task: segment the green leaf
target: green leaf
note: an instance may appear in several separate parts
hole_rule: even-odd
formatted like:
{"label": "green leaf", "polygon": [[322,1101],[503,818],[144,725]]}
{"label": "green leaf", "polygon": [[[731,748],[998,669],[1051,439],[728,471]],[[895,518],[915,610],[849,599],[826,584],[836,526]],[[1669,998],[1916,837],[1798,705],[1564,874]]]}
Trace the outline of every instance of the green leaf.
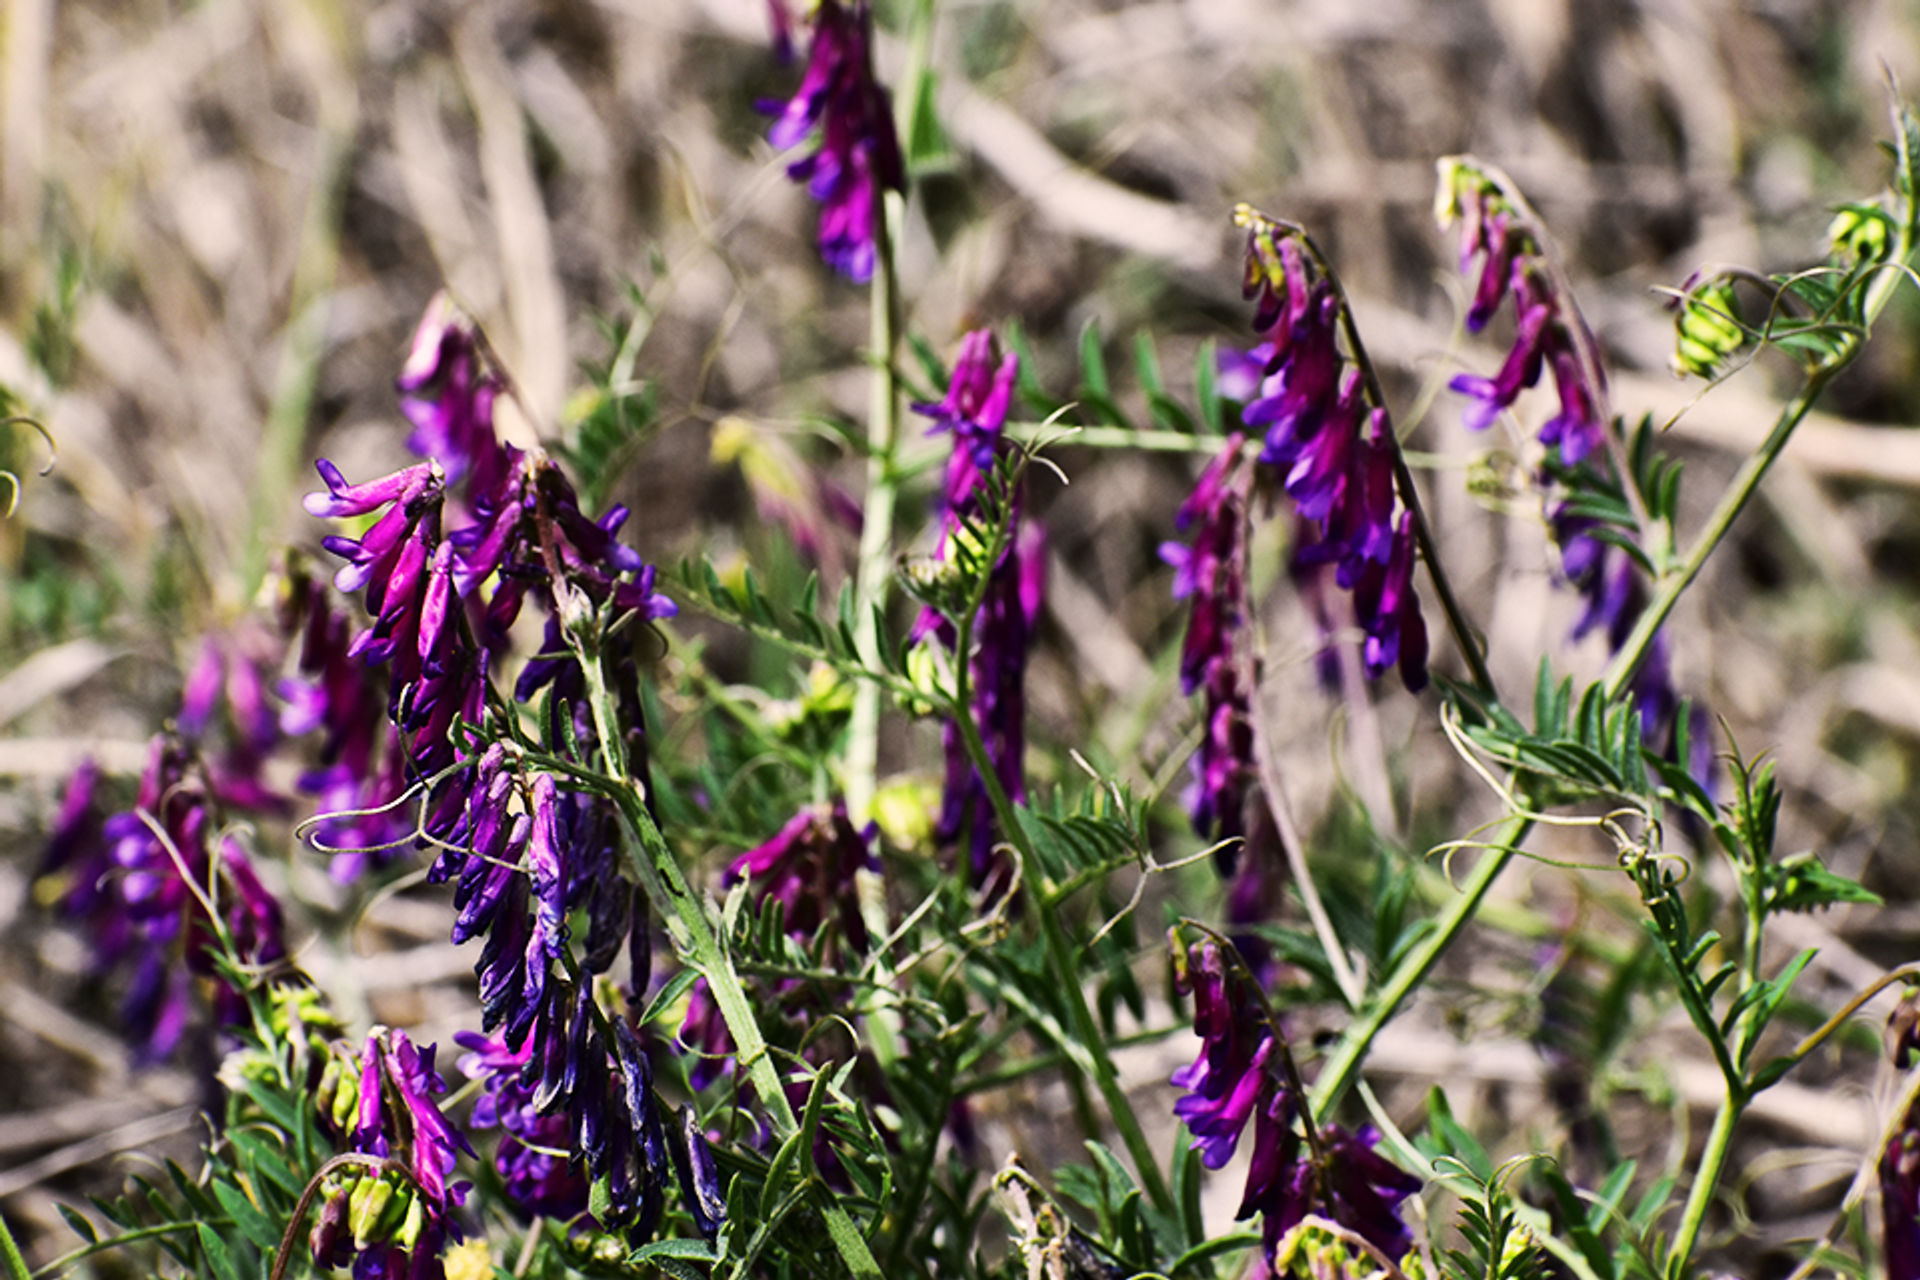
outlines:
{"label": "green leaf", "polygon": [[1881,896],[1850,879],[1826,868],[1810,855],[1773,865],[1770,870],[1768,887],[1764,902],[1767,913],[1787,911],[1808,911],[1844,903],[1884,905]]}
{"label": "green leaf", "polygon": [[263,1252],[270,1254],[277,1250],[281,1233],[267,1217],[246,1196],[239,1188],[223,1182],[214,1182],[213,1191],[221,1206],[247,1241]]}
{"label": "green leaf", "polygon": [[248,1280],[245,1272],[240,1266],[228,1244],[211,1226],[204,1222],[196,1224],[198,1242],[210,1268],[218,1280]]}
{"label": "green leaf", "polygon": [[1083,394],[1108,400],[1111,395],[1110,381],[1103,351],[1103,342],[1098,320],[1090,318],[1082,327],[1079,343],[1079,351]]}
{"label": "green leaf", "polygon": [[956,157],[950,141],[939,119],[936,107],[937,72],[924,68],[913,85],[905,133],[905,157],[909,172],[915,175],[948,170],[956,164]]}
{"label": "green leaf", "polygon": [[1218,345],[1210,339],[1202,343],[1196,357],[1195,372],[1196,397],[1202,421],[1209,432],[1216,435],[1226,435],[1224,402],[1218,390]]}
{"label": "green leaf", "polygon": [[98,1244],[99,1237],[96,1229],[89,1219],[68,1205],[56,1203],[56,1209],[67,1224],[87,1245]]}
{"label": "green leaf", "polygon": [[1491,1181],[1494,1171],[1493,1163],[1485,1149],[1454,1117],[1444,1092],[1436,1085],[1430,1091],[1428,1097],[1428,1115],[1429,1129],[1438,1146],[1439,1153],[1459,1159],[1482,1184]]}

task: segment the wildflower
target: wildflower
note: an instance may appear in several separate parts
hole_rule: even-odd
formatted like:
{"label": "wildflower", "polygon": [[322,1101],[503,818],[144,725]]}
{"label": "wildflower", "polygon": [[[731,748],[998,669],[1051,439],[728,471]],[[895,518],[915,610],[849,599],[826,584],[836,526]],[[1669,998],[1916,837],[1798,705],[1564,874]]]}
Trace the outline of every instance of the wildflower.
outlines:
{"label": "wildflower", "polygon": [[842,801],[829,806],[811,806],[800,811],[769,840],[737,857],[728,867],[723,883],[730,885],[746,879],[758,890],[758,901],[781,903],[786,933],[810,945],[824,937],[840,939],[856,953],[865,953],[869,940],[854,881],[859,870],[879,870],[872,844],[879,831],[873,823],[855,829]]}
{"label": "wildflower", "polygon": [[[1022,518],[1022,495],[1017,485],[1004,499],[1005,543],[992,567],[971,630],[970,678],[971,714],[1001,789],[1013,803],[1024,801],[1024,676],[1044,591],[1045,541],[1041,526]],[[952,565],[981,536],[977,523],[989,515],[992,472],[1005,448],[1002,431],[1018,369],[1017,355],[1000,356],[990,330],[971,331],[963,340],[946,397],[938,404],[915,404],[915,411],[936,420],[930,431],[953,435],[943,497],[941,560]],[[968,757],[960,730],[950,723],[945,732],[945,787],[934,836],[949,848],[966,836],[973,881],[995,898],[1011,886],[1011,865],[994,850],[994,821],[987,786]],[[958,640],[956,620],[929,606],[915,625],[916,640],[932,635],[950,649]]]}
{"label": "wildflower", "polygon": [[1302,249],[1298,231],[1242,205],[1235,222],[1248,228],[1245,295],[1256,300],[1255,326],[1264,340],[1254,351],[1269,351],[1263,379],[1240,415],[1246,426],[1264,431],[1260,462],[1273,469],[1295,506],[1302,532],[1294,553],[1300,567],[1332,562],[1336,583],[1353,594],[1355,620],[1366,633],[1366,669],[1375,677],[1396,665],[1409,692],[1424,688],[1428,653],[1425,627],[1411,580],[1415,552],[1412,516],[1397,506],[1397,445],[1386,409],[1375,403],[1361,367],[1341,352],[1342,298]]}
{"label": "wildflower", "polygon": [[474,490],[485,492],[496,482],[499,471],[509,464],[509,453],[496,439],[493,424],[493,401],[502,388],[499,378],[483,364],[476,327],[443,290],[434,296],[417,327],[407,359],[396,381],[402,412],[415,427],[406,444],[416,453],[439,464],[451,484],[472,472]]}
{"label": "wildflower", "polygon": [[458,1065],[467,1078],[484,1081],[484,1091],[474,1105],[471,1122],[477,1128],[502,1130],[494,1161],[510,1203],[527,1216],[571,1220],[587,1210],[589,1185],[565,1155],[570,1135],[570,1122],[564,1114],[540,1114],[524,1075],[532,1059],[530,1042],[515,1052],[500,1040],[464,1031],[456,1033],[455,1040],[470,1051]]}
{"label": "wildflower", "polygon": [[[1192,761],[1193,779],[1184,797],[1196,831],[1204,837],[1225,841],[1245,834],[1244,807],[1254,774],[1250,695],[1240,644],[1246,621],[1246,474],[1241,464],[1243,437],[1235,434],[1203,473],[1192,494],[1175,515],[1176,529],[1193,534],[1191,544],[1165,543],[1159,553],[1175,570],[1174,597],[1192,602],[1179,668],[1183,693],[1203,693],[1203,735]],[[1223,874],[1230,874],[1235,860],[1234,846],[1226,845],[1216,857]]]}
{"label": "wildflower", "polygon": [[1404,1257],[1412,1240],[1398,1213],[1399,1204],[1421,1184],[1377,1153],[1378,1135],[1369,1127],[1352,1134],[1333,1123],[1316,1127],[1313,1142],[1304,1142],[1297,1128],[1313,1124],[1297,1091],[1275,1074],[1287,1050],[1265,1015],[1228,971],[1218,945],[1206,941],[1187,952],[1183,980],[1194,996],[1196,1032],[1204,1041],[1199,1059],[1173,1076],[1173,1082],[1190,1092],[1175,1103],[1175,1111],[1194,1134],[1203,1164],[1216,1169],[1228,1163],[1249,1121],[1254,1125],[1254,1146],[1237,1219],[1261,1213],[1266,1256],[1272,1265],[1283,1237],[1307,1215],[1316,1212],[1364,1236],[1391,1258]]}
{"label": "wildflower", "polygon": [[1884,1262],[1889,1280],[1915,1280],[1920,1277],[1920,1103],[1913,1103],[1882,1153],[1878,1166],[1884,1234]]}
{"label": "wildflower", "polygon": [[887,93],[874,78],[871,56],[871,10],[865,2],[846,7],[838,0],[821,0],[814,13],[809,62],[797,91],[785,104],[761,103],[762,109],[776,116],[768,139],[777,150],[791,150],[817,134],[817,149],[788,165],[789,177],[808,184],[809,194],[823,204],[818,237],[822,255],[828,265],[858,283],[870,279],[875,265],[882,191],[905,191],[904,170]]}
{"label": "wildflower", "polygon": [[1477,258],[1482,262],[1478,285],[1464,322],[1471,333],[1481,331],[1509,295],[1515,300],[1516,336],[1500,372],[1492,379],[1464,373],[1451,379],[1450,388],[1470,398],[1463,420],[1470,429],[1482,430],[1517,401],[1520,391],[1537,383],[1543,369],[1552,369],[1561,408],[1538,432],[1540,443],[1565,464],[1573,467],[1595,453],[1604,443],[1606,390],[1603,370],[1590,355],[1595,341],[1571,298],[1563,297],[1538,235],[1515,202],[1493,178],[1461,158],[1442,161],[1437,218],[1442,228],[1461,222],[1460,259],[1463,273]]}
{"label": "wildflower", "polygon": [[230,1023],[245,1015],[245,1002],[215,964],[225,932],[234,962],[261,971],[286,959],[281,908],[261,883],[237,838],[218,835],[225,822],[208,771],[181,739],[160,734],[153,739],[134,808],[99,818],[96,769],[86,763],[71,780],[42,863],[44,874],[66,876],[61,909],[90,933],[97,970],[128,966],[132,971],[122,1006],[123,1025],[141,1060],[157,1061],[171,1054],[193,1017],[196,982],[205,986],[216,1023]]}
{"label": "wildflower", "polygon": [[447,1121],[432,1098],[447,1087],[434,1068],[435,1046],[420,1052],[403,1032],[375,1026],[358,1052],[346,1047],[329,1061],[315,1098],[321,1114],[350,1152],[380,1159],[379,1166],[353,1165],[330,1176],[323,1185],[324,1203],[310,1242],[315,1265],[328,1269],[353,1263],[356,1278],[444,1277],[440,1256],[448,1241],[462,1238],[451,1210],[464,1202],[469,1184],[448,1181],[459,1153],[474,1154],[464,1135]]}

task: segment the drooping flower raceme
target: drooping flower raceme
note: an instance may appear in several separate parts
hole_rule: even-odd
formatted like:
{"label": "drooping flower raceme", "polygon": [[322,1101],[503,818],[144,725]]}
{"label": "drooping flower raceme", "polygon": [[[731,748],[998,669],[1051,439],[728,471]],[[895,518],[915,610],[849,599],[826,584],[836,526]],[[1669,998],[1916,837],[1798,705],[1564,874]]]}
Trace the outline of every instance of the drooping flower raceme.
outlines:
{"label": "drooping flower raceme", "polygon": [[[915,411],[936,421],[932,430],[953,436],[942,498],[941,562],[949,567],[979,556],[982,522],[1005,521],[1004,538],[970,628],[970,710],[1000,787],[1012,802],[1024,801],[1024,679],[1044,592],[1045,538],[1037,522],[1024,518],[1021,487],[1000,493],[994,472],[1009,448],[1001,436],[1019,366],[1016,354],[1000,356],[991,332],[982,328],[964,337],[946,398],[938,404],[914,404]],[[1011,884],[1011,865],[994,850],[995,821],[986,785],[969,758],[960,729],[950,723],[945,734],[946,780],[935,838],[949,848],[965,837],[974,882],[998,897]],[[951,651],[961,634],[955,619],[929,605],[914,628],[915,639],[935,638]]]}
{"label": "drooping flower raceme", "polygon": [[246,969],[264,974],[287,957],[281,907],[261,882],[237,836],[224,832],[224,811],[207,769],[183,740],[163,733],[152,740],[134,808],[102,818],[98,771],[88,762],[71,779],[43,860],[42,874],[63,876],[62,910],[90,934],[97,969],[132,968],[122,1008],[123,1030],[142,1060],[154,1061],[169,1056],[192,1020],[195,985],[205,985],[216,1023],[231,1023],[245,1015],[245,999],[215,963],[223,950]]}
{"label": "drooping flower raceme", "polygon": [[[377,481],[352,485],[327,461],[318,466],[327,491],[308,496],[308,511],[322,517],[372,517],[360,538],[329,537],[326,546],[347,562],[334,579],[341,591],[362,591],[374,623],[348,643],[347,655],[388,672],[388,704],[409,788],[419,789],[421,837],[437,851],[428,879],[453,884],[453,941],[484,939],[476,969],[486,1044],[519,1061],[517,1083],[537,1115],[563,1119],[567,1150],[610,1189],[605,1223],[644,1237],[658,1220],[672,1141],[659,1124],[648,1062],[623,1019],[603,1013],[594,1001],[595,978],[613,966],[623,943],[638,956],[633,984],[644,988],[647,921],[615,856],[616,822],[606,802],[482,735],[497,694],[491,676],[511,655],[510,629],[529,599],[547,613],[543,650],[523,666],[513,692],[521,703],[545,696],[544,749],[597,768],[608,751],[644,780],[645,756],[636,662],[610,646],[604,675],[623,742],[601,744],[589,679],[568,639],[584,627],[629,646],[638,627],[616,625],[670,616],[674,605],[654,592],[654,570],[614,536],[628,513],[619,507],[589,519],[564,473],[542,453],[500,445],[487,417],[499,381],[483,365],[484,345],[466,321],[429,313],[402,384],[419,443],[460,453],[458,467],[436,457]],[[529,1182],[528,1195],[552,1207],[565,1197]],[[449,474],[463,476],[457,502],[449,501]],[[586,935],[575,947],[576,919],[583,915]],[[702,1212],[714,1196],[700,1188]]]}
{"label": "drooping flower raceme", "polygon": [[775,148],[784,152],[815,138],[815,150],[788,165],[789,177],[802,182],[822,205],[818,241],[826,263],[853,281],[866,282],[874,271],[884,190],[905,190],[903,163],[887,93],[875,79],[871,57],[872,16],[869,4],[821,0],[814,11],[808,65],[792,99],[760,104],[776,118],[768,137]]}
{"label": "drooping flower raceme", "polygon": [[1412,514],[1398,506],[1395,439],[1386,408],[1374,402],[1363,371],[1340,351],[1343,298],[1306,253],[1297,230],[1241,205],[1234,216],[1249,231],[1243,292],[1256,303],[1255,326],[1267,356],[1262,378],[1242,412],[1243,423],[1264,435],[1260,461],[1274,470],[1312,539],[1296,551],[1301,563],[1332,564],[1336,583],[1352,595],[1355,620],[1366,635],[1361,650],[1368,673],[1375,677],[1396,666],[1410,692],[1425,687],[1429,637],[1411,579],[1416,556]]}
{"label": "drooping flower raceme", "polygon": [[[1462,157],[1441,161],[1435,214],[1443,229],[1460,224],[1460,268],[1467,273],[1479,262],[1478,284],[1464,321],[1470,332],[1480,332],[1509,297],[1514,302],[1515,338],[1502,367],[1492,378],[1464,372],[1451,380],[1451,388],[1469,398],[1463,421],[1471,430],[1484,430],[1548,369],[1553,373],[1558,411],[1539,428],[1537,439],[1543,451],[1539,482],[1546,498],[1548,530],[1560,552],[1562,577],[1585,602],[1571,636],[1574,642],[1595,631],[1605,636],[1610,653],[1620,651],[1646,606],[1645,584],[1632,554],[1601,535],[1600,520],[1580,510],[1576,500],[1584,490],[1619,491],[1624,483],[1606,447],[1609,415],[1607,385],[1596,342],[1574,299],[1564,291],[1530,211],[1501,178]],[[1657,635],[1643,657],[1632,684],[1647,740],[1677,747],[1680,699],[1673,683],[1670,652],[1664,635]],[[1687,762],[1705,782],[1711,775],[1711,758]],[[1696,713],[1693,723],[1705,731],[1707,717]],[[1704,731],[1691,736],[1710,742]]]}
{"label": "drooping flower raceme", "polygon": [[[1180,676],[1183,693],[1202,696],[1202,737],[1192,759],[1192,780],[1184,797],[1196,831],[1204,837],[1225,842],[1246,835],[1245,806],[1254,776],[1248,652],[1243,642],[1246,623],[1246,497],[1249,469],[1243,463],[1243,437],[1235,434],[1203,473],[1193,492],[1176,514],[1176,528],[1190,535],[1190,543],[1163,543],[1160,556],[1175,568],[1174,598],[1189,601],[1189,621],[1181,655]],[[1222,874],[1232,874],[1238,846],[1223,844],[1215,857]]]}
{"label": "drooping flower raceme", "polygon": [[1218,944],[1203,941],[1187,951],[1181,979],[1195,1000],[1194,1029],[1203,1041],[1200,1057],[1171,1079],[1188,1093],[1175,1103],[1175,1113],[1188,1125],[1204,1166],[1218,1170],[1230,1160],[1249,1121],[1254,1124],[1254,1143],[1247,1181],[1236,1218],[1261,1214],[1265,1252],[1270,1266],[1284,1236],[1312,1212],[1361,1234],[1393,1260],[1406,1256],[1412,1239],[1399,1214],[1399,1206],[1421,1184],[1375,1151],[1379,1136],[1368,1127],[1352,1134],[1333,1124],[1320,1125],[1309,1143],[1298,1129],[1311,1123],[1302,1100],[1279,1073],[1285,1048],[1264,1013],[1246,992],[1244,976],[1230,972]]}

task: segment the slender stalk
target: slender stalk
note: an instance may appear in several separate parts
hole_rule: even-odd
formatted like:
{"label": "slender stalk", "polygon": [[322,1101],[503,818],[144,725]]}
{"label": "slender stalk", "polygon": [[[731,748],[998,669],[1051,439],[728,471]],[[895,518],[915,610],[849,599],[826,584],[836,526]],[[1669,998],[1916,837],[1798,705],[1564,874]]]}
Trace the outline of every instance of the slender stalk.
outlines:
{"label": "slender stalk", "polygon": [[[780,1140],[798,1131],[798,1121],[787,1098],[774,1060],[738,977],[706,914],[704,898],[693,893],[647,808],[640,782],[630,776],[624,742],[595,642],[576,634],[571,637],[578,649],[607,779],[616,785],[621,837],[629,866],[668,925],[682,958],[703,975],[735,1045],[738,1063],[747,1074]],[[817,1205],[829,1235],[851,1274],[863,1280],[878,1280],[883,1275],[866,1242],[844,1207],[831,1196],[821,1196]],[[555,592],[567,590],[563,580],[555,579]]]}
{"label": "slender stalk", "polygon": [[974,767],[983,781],[1004,838],[1013,846],[1021,861],[1023,879],[1036,890],[1031,897],[1040,925],[1049,963],[1072,1018],[1073,1030],[1092,1059],[1094,1082],[1108,1108],[1111,1119],[1134,1162],[1149,1199],[1160,1212],[1175,1213],[1175,1204],[1154,1152],[1119,1082],[1099,1027],[1086,1000],[1078,968],[1058,919],[1056,905],[1047,899],[1048,878],[991,763],[978,729],[964,706],[949,708]]}
{"label": "slender stalk", "polygon": [[[897,462],[901,394],[894,362],[898,341],[898,284],[894,231],[903,201],[896,193],[883,191],[875,219],[875,256],[870,323],[873,367],[868,432],[867,481],[855,584],[855,638],[859,659],[870,669],[883,669],[880,627],[892,571],[892,537],[900,479]],[[878,777],[878,745],[882,689],[875,681],[856,681],[842,778],[850,817],[858,828],[871,818]],[[873,937],[885,937],[890,930],[883,875],[863,866],[855,871],[855,889],[862,918]],[[867,1020],[868,1038],[881,1065],[890,1066],[900,1055],[899,1013],[882,997]],[[880,978],[891,978],[883,965]]]}
{"label": "slender stalk", "polygon": [[1686,1202],[1680,1227],[1674,1241],[1671,1257],[1680,1261],[1680,1267],[1669,1274],[1686,1274],[1706,1215],[1727,1160],[1733,1131],[1745,1106],[1745,1097],[1730,1089],[1717,1112],[1702,1155],[1700,1165]]}
{"label": "slender stalk", "polygon": [[1436,919],[1433,931],[1407,955],[1351,1023],[1322,1068],[1309,1097],[1311,1115],[1317,1124],[1329,1118],[1358,1075],[1359,1068],[1375,1036],[1417,987],[1473,917],[1492,885],[1514,855],[1514,849],[1532,826],[1530,819],[1517,816],[1509,818],[1492,838],[1489,846],[1458,895]]}
{"label": "slender stalk", "polygon": [[[898,342],[898,286],[890,224],[898,215],[900,198],[890,191],[883,196],[883,209],[875,221],[875,251],[870,328],[872,376],[868,432],[867,482],[855,583],[856,646],[863,663],[876,668],[883,666],[876,608],[884,606],[892,569],[892,533],[898,494],[896,459],[900,419],[900,391],[893,361]],[[881,690],[871,682],[861,682],[856,689],[849,730],[844,782],[850,817],[858,826],[870,816],[877,775],[878,735]]]}
{"label": "slender stalk", "polygon": [[1743,464],[1723,494],[1691,550],[1681,564],[1661,580],[1656,593],[1609,664],[1604,679],[1608,698],[1617,697],[1643,662],[1656,633],[1756,491],[1759,484],[1840,366],[1822,366],[1810,372],[1797,395],[1785,406],[1765,441]]}

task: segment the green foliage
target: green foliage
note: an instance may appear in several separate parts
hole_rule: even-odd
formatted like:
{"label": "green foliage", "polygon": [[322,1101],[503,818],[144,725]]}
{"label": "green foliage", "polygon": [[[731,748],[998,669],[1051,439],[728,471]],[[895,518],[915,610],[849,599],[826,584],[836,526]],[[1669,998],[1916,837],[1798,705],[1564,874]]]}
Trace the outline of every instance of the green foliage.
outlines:
{"label": "green foliage", "polygon": [[1513,1175],[1528,1164],[1533,1157],[1520,1157],[1484,1174],[1455,1158],[1443,1156],[1435,1164],[1441,1178],[1453,1184],[1462,1197],[1455,1227],[1466,1248],[1446,1248],[1439,1257],[1442,1273],[1456,1280],[1545,1280],[1554,1273],[1549,1260],[1536,1242],[1531,1231],[1518,1220],[1507,1185]]}

